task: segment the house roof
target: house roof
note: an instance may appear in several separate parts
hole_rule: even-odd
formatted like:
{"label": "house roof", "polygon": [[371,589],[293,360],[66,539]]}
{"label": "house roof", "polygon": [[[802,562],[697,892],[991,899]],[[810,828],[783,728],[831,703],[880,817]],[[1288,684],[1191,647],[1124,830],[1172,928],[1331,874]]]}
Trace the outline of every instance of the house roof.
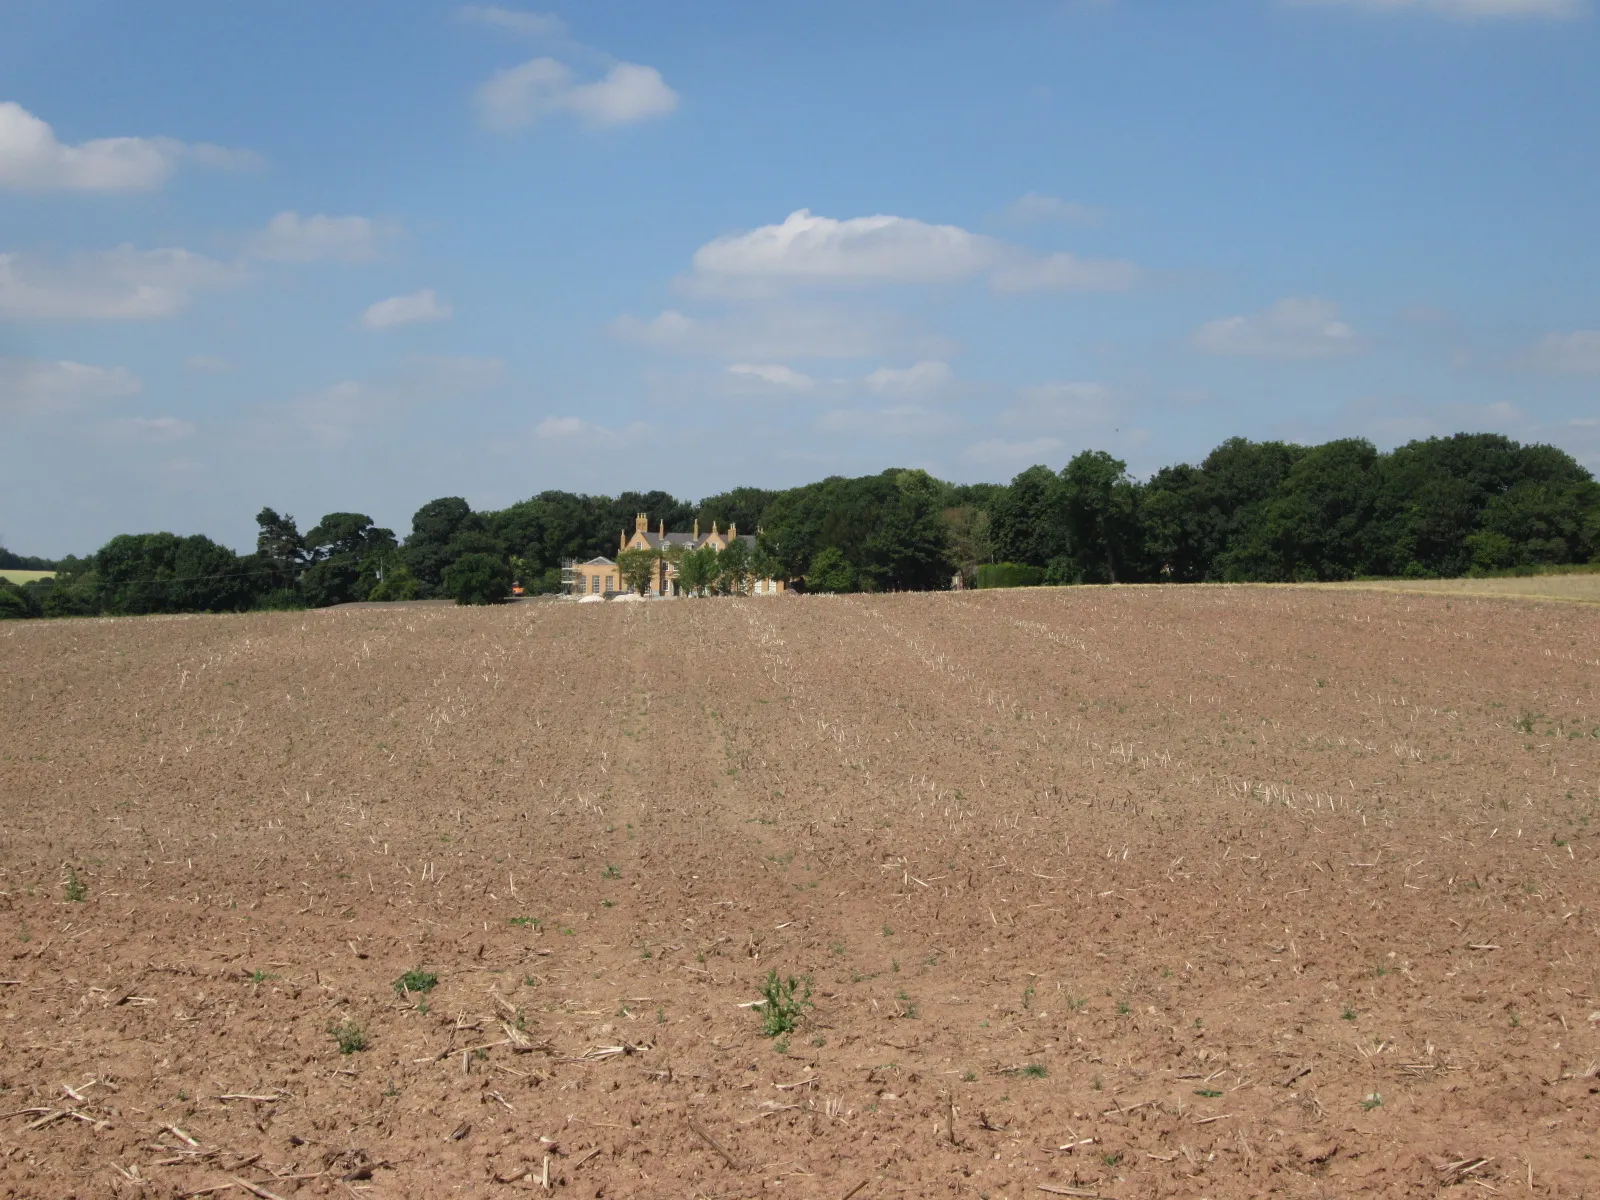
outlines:
{"label": "house roof", "polygon": [[584,566],[615,566],[615,562],[608,558],[601,556],[589,560],[579,565]]}

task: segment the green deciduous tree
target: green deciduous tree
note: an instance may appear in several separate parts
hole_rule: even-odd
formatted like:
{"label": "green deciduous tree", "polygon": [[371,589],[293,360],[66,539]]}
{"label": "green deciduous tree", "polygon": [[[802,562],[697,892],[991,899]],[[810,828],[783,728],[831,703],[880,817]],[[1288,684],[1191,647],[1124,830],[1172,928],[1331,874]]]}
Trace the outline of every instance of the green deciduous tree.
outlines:
{"label": "green deciduous tree", "polygon": [[690,596],[701,596],[712,587],[717,577],[718,569],[717,565],[718,553],[713,547],[703,546],[697,549],[683,550],[677,563],[679,589]]}
{"label": "green deciduous tree", "polygon": [[661,557],[655,550],[639,548],[620,551],[616,558],[618,572],[626,587],[642,596],[648,592],[654,582],[657,565]]}
{"label": "green deciduous tree", "polygon": [[484,605],[501,603],[510,597],[512,577],[509,565],[505,560],[488,553],[472,552],[463,555],[443,569],[441,582],[445,592],[460,605]]}
{"label": "green deciduous tree", "polygon": [[741,538],[733,538],[725,548],[716,554],[714,588],[721,594],[743,594],[748,584],[750,571],[750,549]]}
{"label": "green deciduous tree", "polygon": [[825,547],[812,559],[811,568],[804,579],[807,592],[824,593],[849,593],[858,590],[857,572],[840,550],[834,547]]}

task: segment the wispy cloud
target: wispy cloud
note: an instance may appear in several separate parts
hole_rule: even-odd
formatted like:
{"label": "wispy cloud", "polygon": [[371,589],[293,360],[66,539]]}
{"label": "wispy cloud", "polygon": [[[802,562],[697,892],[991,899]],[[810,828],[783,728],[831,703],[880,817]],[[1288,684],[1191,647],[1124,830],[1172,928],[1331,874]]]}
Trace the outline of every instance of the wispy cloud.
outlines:
{"label": "wispy cloud", "polygon": [[1052,437],[1037,437],[1023,440],[987,439],[971,445],[963,452],[962,457],[980,467],[1004,469],[1010,471],[1038,463],[1051,461],[1058,456],[1064,444],[1059,439]]}
{"label": "wispy cloud", "polygon": [[616,63],[598,80],[580,83],[571,67],[552,57],[539,57],[496,73],[477,88],[476,99],[481,119],[488,127],[506,132],[524,128],[551,114],[567,113],[594,127],[619,125],[670,114],[680,101],[676,92],[664,82],[658,69],[640,64]]}
{"label": "wispy cloud", "polygon": [[1099,210],[1052,196],[1029,191],[1006,207],[1004,217],[1013,223],[1024,224],[1051,221],[1061,221],[1081,223],[1096,223],[1100,218]]}
{"label": "wispy cloud", "polygon": [[468,5],[459,10],[462,19],[525,36],[538,37],[549,37],[564,34],[567,28],[566,24],[559,16],[487,5]]}
{"label": "wispy cloud", "polygon": [[1536,364],[1550,370],[1579,373],[1600,373],[1600,330],[1579,330],[1547,334],[1534,348],[1533,357]]}
{"label": "wispy cloud", "polygon": [[881,367],[868,374],[864,380],[866,387],[873,392],[889,395],[921,395],[937,392],[949,386],[954,381],[954,374],[948,362],[934,360],[924,360],[905,368]]}
{"label": "wispy cloud", "polygon": [[440,301],[432,289],[422,289],[415,292],[391,297],[373,304],[366,309],[361,319],[362,327],[370,331],[380,331],[410,324],[446,320],[454,313],[451,306]]}
{"label": "wispy cloud", "polygon": [[626,315],[612,322],[612,333],[622,340],[653,349],[689,355],[702,355],[745,364],[811,359],[863,359],[899,352],[934,355],[948,352],[948,343],[922,333],[896,314],[821,305],[766,303],[743,306],[723,316],[695,317],[671,308],[648,320]]}
{"label": "wispy cloud", "polygon": [[1290,359],[1312,359],[1338,357],[1357,353],[1365,348],[1361,336],[1340,318],[1339,308],[1331,302],[1314,296],[1283,299],[1262,312],[1221,318],[1201,325],[1190,338],[1194,349],[1213,355]]}
{"label": "wispy cloud", "polygon": [[1110,389],[1097,382],[1067,381],[1045,383],[1022,388],[1018,403],[1003,411],[999,419],[1003,425],[1036,433],[1050,432],[1079,431],[1111,424],[1114,414]]}
{"label": "wispy cloud", "polygon": [[72,190],[113,192],[155,190],[165,182],[181,159],[187,158],[215,167],[250,168],[261,165],[259,155],[208,144],[191,144],[164,137],[117,137],[94,139],[75,144],[61,143],[50,125],[15,102],[0,102],[0,187],[28,191]]}
{"label": "wispy cloud", "polygon": [[110,441],[137,443],[153,443],[164,444],[187,439],[197,431],[194,424],[176,417],[164,416],[152,418],[125,418],[106,422],[100,429],[100,435]]}
{"label": "wispy cloud", "polygon": [[793,391],[808,391],[817,386],[817,380],[782,364],[758,364],[736,363],[725,367],[726,374],[743,381],[753,381],[770,387]]}
{"label": "wispy cloud", "polygon": [[143,389],[137,377],[124,367],[106,368],[65,360],[42,360],[0,357],[0,412],[16,415],[62,411],[77,408],[86,404],[136,394]]}
{"label": "wispy cloud", "polygon": [[959,426],[959,421],[949,414],[912,404],[904,404],[876,410],[835,410],[822,414],[817,423],[818,432],[870,437],[932,437],[947,433]]}
{"label": "wispy cloud", "polygon": [[0,253],[0,319],[145,319],[169,316],[185,307],[196,292],[232,284],[241,276],[237,268],[193,252],[174,248],[141,251],[125,244],[109,251],[78,255],[61,264]]}
{"label": "wispy cloud", "polygon": [[383,242],[400,232],[398,225],[361,216],[332,216],[317,214],[303,217],[291,210],[273,216],[264,230],[252,236],[247,245],[248,252],[255,257],[269,260],[302,263],[327,260],[346,262],[365,261],[377,257]]}

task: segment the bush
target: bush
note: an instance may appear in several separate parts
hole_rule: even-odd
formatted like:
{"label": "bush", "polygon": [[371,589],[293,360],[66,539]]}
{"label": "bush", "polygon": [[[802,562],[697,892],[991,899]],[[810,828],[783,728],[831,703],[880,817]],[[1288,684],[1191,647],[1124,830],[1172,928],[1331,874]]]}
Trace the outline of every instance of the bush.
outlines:
{"label": "bush", "polygon": [[475,552],[463,555],[443,571],[442,578],[446,594],[455,599],[458,605],[485,605],[503,602],[511,595],[512,573],[508,563],[490,554]]}
{"label": "bush", "polygon": [[0,578],[0,620],[9,619],[22,619],[39,615],[34,598],[22,587],[8,580]]}
{"label": "bush", "polygon": [[978,565],[976,572],[976,586],[981,589],[1038,586],[1044,582],[1045,572],[1038,567],[1008,562]]}
{"label": "bush", "polygon": [[847,593],[856,591],[859,583],[857,572],[839,549],[830,546],[823,549],[815,555],[805,576],[806,591],[818,593]]}
{"label": "bush", "polygon": [[257,597],[252,607],[254,611],[301,611],[308,607],[307,602],[300,592],[291,588],[283,588],[271,591]]}
{"label": "bush", "polygon": [[367,596],[369,602],[383,602],[404,601],[418,599],[420,592],[420,583],[403,564],[397,560],[388,566],[382,579],[374,584]]}

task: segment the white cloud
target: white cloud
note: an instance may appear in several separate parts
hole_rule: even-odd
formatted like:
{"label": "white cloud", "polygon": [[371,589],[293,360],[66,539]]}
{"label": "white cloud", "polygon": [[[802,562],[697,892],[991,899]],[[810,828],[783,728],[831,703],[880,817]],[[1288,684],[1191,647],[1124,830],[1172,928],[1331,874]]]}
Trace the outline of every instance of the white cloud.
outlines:
{"label": "white cloud", "polygon": [[569,448],[576,446],[624,448],[635,447],[648,439],[655,439],[656,433],[647,423],[631,422],[617,430],[594,424],[573,416],[560,417],[552,416],[543,419],[533,428],[534,441]]}
{"label": "white cloud", "polygon": [[184,307],[198,290],[223,286],[239,277],[236,269],[212,259],[181,249],[138,250],[126,245],[108,251],[78,256],[59,266],[41,263],[13,254],[0,254],[0,319],[140,319],[169,316]]}
{"label": "white cloud", "polygon": [[991,277],[991,284],[997,292],[1018,292],[1044,290],[1087,291],[1125,291],[1137,286],[1143,274],[1134,263],[1120,260],[1086,260],[1067,253],[1055,253],[1039,258],[1021,258],[998,266]]}
{"label": "white cloud", "polygon": [[930,225],[916,219],[881,215],[840,220],[815,215],[803,208],[790,214],[782,223],[716,239],[697,249],[692,262],[697,273],[712,277],[903,283],[943,281],[968,277],[990,266],[997,253],[992,240],[952,225]]}
{"label": "white cloud", "polygon": [[0,358],[0,412],[15,414],[62,411],[86,404],[135,394],[141,391],[140,380],[125,368],[104,368],[65,360],[53,361],[10,358]]}
{"label": "white cloud", "polygon": [[968,447],[963,453],[963,457],[979,466],[993,468],[1017,469],[1054,459],[1062,449],[1063,443],[1054,437],[1038,437],[1030,439],[1015,441],[1000,439],[987,439]]}
{"label": "white cloud", "polygon": [[535,436],[544,439],[555,439],[575,437],[582,434],[591,427],[578,417],[546,417],[535,428]]}
{"label": "white cloud", "polygon": [[567,28],[565,22],[555,15],[529,12],[488,5],[467,5],[460,10],[461,17],[469,21],[494,27],[525,36],[548,37],[562,34]]}
{"label": "white cloud", "polygon": [[1052,220],[1086,223],[1096,222],[1100,215],[1098,211],[1087,206],[1066,201],[1052,196],[1029,191],[1008,206],[1004,215],[1008,220],[1018,223],[1029,223]]}
{"label": "white cloud", "polygon": [[869,389],[882,394],[899,395],[915,395],[938,391],[953,382],[954,374],[948,363],[936,360],[923,360],[903,369],[879,368],[865,376],[864,382]]}
{"label": "white cloud", "polygon": [[1222,318],[1203,324],[1192,336],[1191,345],[1202,352],[1219,355],[1293,359],[1327,358],[1357,353],[1365,347],[1355,330],[1341,320],[1337,306],[1326,300],[1314,297],[1283,299],[1260,313]]}
{"label": "white cloud", "polygon": [[1138,268],[1127,262],[1084,260],[1065,253],[1037,257],[1018,247],[951,225],[934,225],[909,217],[878,215],[837,220],[800,209],[780,223],[714,239],[694,252],[691,290],[706,293],[747,294],[785,284],[882,285],[951,282],[990,272],[992,285],[1000,292],[1051,289],[1114,290],[1133,286],[1139,280]]}
{"label": "white cloud", "polygon": [[110,440],[131,442],[168,443],[185,439],[193,435],[197,429],[192,423],[170,416],[152,418],[125,418],[106,423],[102,428],[102,434]]}
{"label": "white cloud", "polygon": [[289,262],[310,262],[324,260],[351,262],[367,260],[376,256],[382,240],[398,232],[395,226],[359,216],[336,217],[319,214],[303,217],[291,210],[274,215],[264,230],[249,241],[249,252],[258,258]]}
{"label": "white cloud", "polygon": [[671,113],[678,106],[678,94],[664,82],[656,68],[630,63],[616,63],[601,80],[578,84],[570,67],[554,58],[540,57],[498,72],[480,86],[476,94],[481,120],[491,128],[508,131],[527,127],[546,114],[571,113],[588,124],[598,126],[618,125]]}
{"label": "white cloud", "polygon": [[1378,13],[1423,12],[1461,20],[1495,18],[1569,18],[1581,15],[1584,10],[1582,0],[1284,0],[1294,7],[1342,7]]}
{"label": "white cloud", "polygon": [[908,404],[877,410],[836,410],[823,414],[816,427],[822,433],[882,437],[924,437],[941,435],[957,427],[959,423],[950,415]]}
{"label": "white cloud", "polygon": [[192,371],[208,373],[224,373],[233,369],[232,364],[226,359],[218,356],[197,355],[188,357],[185,361],[186,368]]}
{"label": "white cloud", "polygon": [[74,145],[60,142],[49,124],[14,102],[0,102],[0,187],[22,190],[148,191],[161,187],[181,158],[189,157],[211,166],[246,167],[260,164],[258,156],[207,144],[188,144],[169,138],[117,137],[88,140]]}
{"label": "white cloud", "polygon": [[1600,330],[1580,330],[1546,335],[1534,349],[1534,360],[1537,365],[1553,370],[1584,373],[1600,373]]}
{"label": "white cloud", "polygon": [[816,386],[816,380],[787,366],[779,364],[758,364],[736,363],[725,367],[727,373],[739,379],[753,381],[788,390],[807,391]]}
{"label": "white cloud", "polygon": [[451,306],[440,302],[432,289],[422,289],[415,292],[396,296],[374,303],[364,311],[361,321],[362,327],[370,331],[379,331],[415,323],[448,319],[453,313]]}
{"label": "white cloud", "polygon": [[1110,424],[1114,414],[1111,404],[1111,393],[1104,385],[1093,382],[1068,381],[1047,383],[1022,388],[1020,402],[1001,414],[1001,424],[1035,432],[1052,431],[1056,432],[1081,430]]}
{"label": "white cloud", "polygon": [[899,350],[931,355],[949,352],[947,343],[917,332],[893,314],[824,307],[762,304],[741,308],[723,317],[692,317],[676,310],[667,310],[648,320],[624,315],[611,324],[613,334],[624,340],[659,350],[692,355],[707,355],[738,363],[755,363],[799,359],[857,359],[879,356]]}

